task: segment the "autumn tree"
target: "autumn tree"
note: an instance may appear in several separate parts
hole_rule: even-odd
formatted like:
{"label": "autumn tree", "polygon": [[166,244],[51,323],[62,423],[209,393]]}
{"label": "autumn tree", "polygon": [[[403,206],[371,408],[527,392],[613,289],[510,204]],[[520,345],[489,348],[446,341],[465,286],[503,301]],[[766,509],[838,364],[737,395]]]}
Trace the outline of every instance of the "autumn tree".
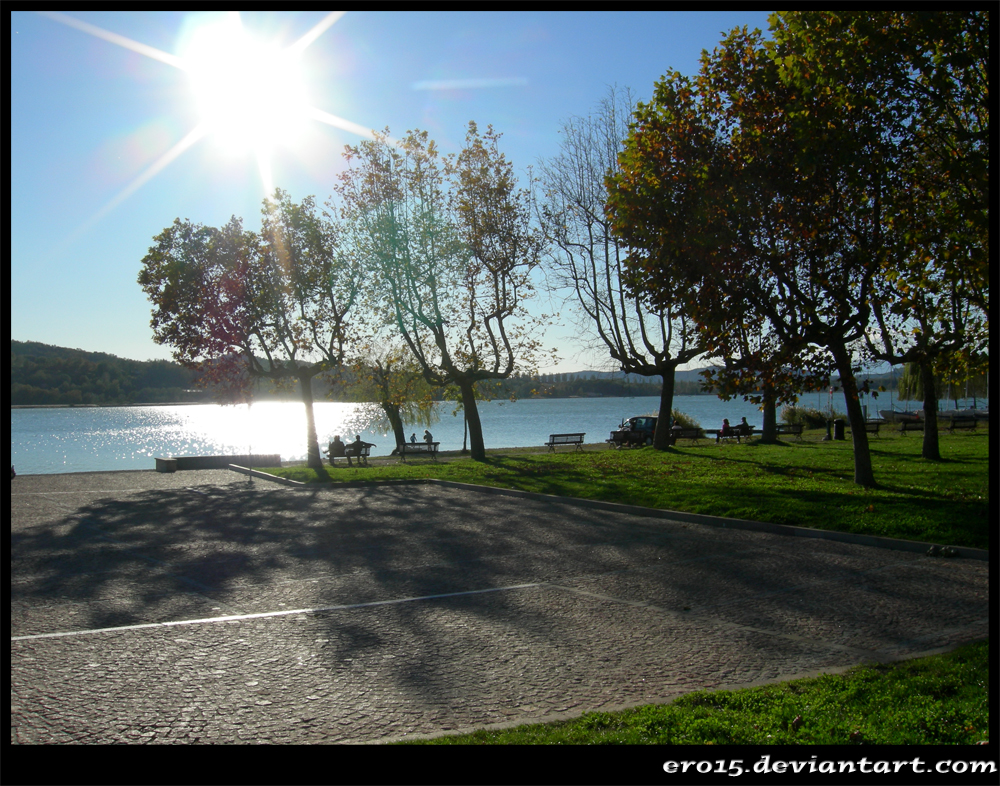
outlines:
{"label": "autumn tree", "polygon": [[534,292],[530,273],[538,263],[541,242],[530,222],[529,194],[518,188],[512,167],[498,149],[499,136],[490,128],[483,134],[471,123],[463,150],[456,156],[441,156],[426,132],[410,132],[397,146],[383,133],[346,151],[347,167],[338,184],[339,205],[331,204],[352,226],[354,250],[373,268],[375,307],[396,329],[420,367],[427,383],[435,387],[458,386],[468,423],[472,458],[485,460],[485,449],[474,389],[482,380],[503,379],[530,366],[540,348],[532,329],[539,325],[539,318],[530,316],[524,305]]}
{"label": "autumn tree", "polygon": [[264,379],[278,386],[298,383],[307,417],[307,454],[310,467],[322,468],[313,413],[312,378],[337,369],[343,361],[348,315],[357,297],[360,269],[339,254],[334,227],[318,215],[311,197],[296,205],[285,192],[277,190],[273,198],[264,201],[262,233],[247,232],[236,217],[220,230],[178,219],[157,237],[144,260],[138,281],[154,306],[151,324],[156,342],[172,347],[175,360],[200,370],[226,401],[251,400],[254,382]]}
{"label": "autumn tree", "polygon": [[[777,338],[784,361],[813,359],[840,372],[854,442],[855,482],[868,486],[875,484],[855,376],[857,364],[854,347],[863,337],[870,315],[870,300],[880,252],[880,202],[869,197],[893,168],[892,152],[868,136],[863,156],[864,119],[843,113],[820,95],[810,109],[818,125],[807,135],[788,110],[795,89],[781,81],[780,54],[766,51],[759,34],[735,31],[712,56],[703,57],[702,73],[692,82],[675,73],[658,82],[653,103],[638,117],[621,162],[625,175],[614,183],[611,206],[617,231],[641,253],[630,258],[638,287],[660,298],[663,269],[683,270],[702,324],[715,334],[740,321]],[[680,200],[700,205],[699,220],[678,227],[674,206]],[[677,136],[703,141],[682,159],[670,154]],[[655,219],[669,213],[676,235]],[[685,246],[697,250],[695,254],[678,254]]]}
{"label": "autumn tree", "polygon": [[[697,264],[684,267],[690,283],[702,285],[697,302],[706,324],[715,329],[719,315],[738,314],[776,334],[785,352],[808,352],[839,370],[854,442],[855,481],[867,487],[875,483],[855,377],[862,347],[898,345],[907,328],[955,335],[955,300],[974,303],[981,316],[961,317],[975,336],[984,337],[989,290],[986,257],[988,159],[987,16],[963,14],[941,18],[941,33],[931,15],[809,12],[772,16],[772,42],[740,30],[731,34],[713,54],[704,56],[700,75],[687,85],[679,77],[663,80],[648,114],[638,120],[623,168],[636,175],[617,190],[617,228],[646,254],[633,260],[637,286],[658,296],[663,287],[658,276],[668,265],[676,276],[677,247],[695,246],[706,252]],[[656,220],[689,192],[703,201],[702,221],[687,228],[680,239]],[[693,118],[707,147],[670,164],[669,140],[686,135]],[[681,170],[683,178],[670,177],[669,165]]]}
{"label": "autumn tree", "polygon": [[[937,404],[941,382],[984,371],[988,360],[989,200],[989,103],[988,99],[989,11],[964,9],[957,11],[925,12],[900,11],[776,14],[771,23],[783,46],[785,78],[801,95],[813,91],[830,93],[844,109],[877,120],[871,134],[892,140],[896,170],[878,195],[883,207],[882,229],[885,239],[879,297],[872,298],[873,325],[865,337],[870,356],[896,364],[912,363],[920,370],[925,422],[922,456],[939,460]],[[802,113],[808,104],[797,96],[789,110]]]}
{"label": "autumn tree", "polygon": [[[671,413],[676,367],[697,357],[702,349],[682,303],[668,302],[658,306],[628,292],[624,282],[623,266],[627,250],[613,234],[606,213],[607,194],[605,178],[618,172],[618,155],[623,139],[627,136],[634,102],[629,91],[611,88],[595,112],[587,117],[575,117],[563,123],[560,155],[540,163],[540,217],[551,251],[546,257],[556,285],[566,289],[580,319],[581,335],[594,336],[623,372],[662,377],[659,413]],[[662,451],[670,445],[670,416],[659,417],[652,445]]]}

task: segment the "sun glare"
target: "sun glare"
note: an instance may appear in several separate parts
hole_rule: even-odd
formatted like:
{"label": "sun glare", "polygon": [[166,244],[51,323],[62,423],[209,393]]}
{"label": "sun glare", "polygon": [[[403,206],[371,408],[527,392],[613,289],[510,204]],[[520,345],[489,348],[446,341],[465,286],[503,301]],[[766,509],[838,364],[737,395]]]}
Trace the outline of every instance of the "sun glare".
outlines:
{"label": "sun glare", "polygon": [[372,130],[309,105],[301,60],[304,51],[345,14],[341,11],[330,12],[296,41],[286,48],[256,39],[245,31],[239,12],[197,14],[190,18],[196,27],[187,37],[180,56],[165,52],[59,12],[38,11],[51,20],[184,71],[189,79],[201,118],[198,124],[95,214],[75,230],[65,243],[90,228],[187,150],[205,138],[211,138],[222,151],[232,154],[255,153],[265,193],[272,194],[274,187],[271,162],[277,147],[293,147],[307,124],[316,121],[372,139]]}
{"label": "sun glare", "polygon": [[183,57],[198,107],[209,136],[213,137],[222,149],[234,153],[257,152],[258,157],[267,156],[274,147],[293,145],[309,116],[309,107],[299,58],[295,50],[279,48],[276,44],[256,40],[245,32],[238,14],[233,12],[217,22],[205,25],[195,32]]}

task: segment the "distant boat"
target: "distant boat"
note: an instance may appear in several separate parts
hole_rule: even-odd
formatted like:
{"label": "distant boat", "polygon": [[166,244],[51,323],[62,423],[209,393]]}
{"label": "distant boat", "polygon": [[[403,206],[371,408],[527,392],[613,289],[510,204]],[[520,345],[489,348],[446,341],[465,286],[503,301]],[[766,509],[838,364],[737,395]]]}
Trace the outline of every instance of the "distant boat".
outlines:
{"label": "distant boat", "polygon": [[912,422],[919,422],[921,418],[920,414],[916,412],[902,412],[895,410],[879,410],[879,414],[885,421],[893,423]]}
{"label": "distant boat", "polygon": [[[974,409],[970,408],[955,410],[939,410],[937,416],[939,420],[964,419],[974,419],[982,421],[989,421],[989,409]],[[918,422],[924,419],[923,409],[912,412],[902,412],[895,410],[880,410],[879,414],[885,421],[894,423],[911,422]]]}
{"label": "distant boat", "polygon": [[[988,409],[980,409],[966,408],[968,409],[948,410],[938,410],[938,419],[972,419],[988,421],[989,417]],[[918,413],[923,417],[923,410]]]}

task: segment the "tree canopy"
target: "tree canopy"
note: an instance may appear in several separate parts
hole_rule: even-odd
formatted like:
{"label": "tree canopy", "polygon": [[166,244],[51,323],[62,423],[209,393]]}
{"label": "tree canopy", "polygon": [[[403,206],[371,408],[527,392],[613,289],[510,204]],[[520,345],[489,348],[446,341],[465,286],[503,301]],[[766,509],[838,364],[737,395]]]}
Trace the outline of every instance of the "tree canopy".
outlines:
{"label": "tree canopy", "polygon": [[540,325],[540,318],[529,315],[524,305],[534,292],[530,273],[538,262],[541,241],[531,222],[527,191],[518,188],[511,164],[498,149],[499,135],[490,128],[483,134],[470,122],[464,148],[455,156],[442,156],[426,132],[410,131],[398,145],[390,141],[387,131],[346,150],[347,167],[337,186],[338,203],[329,203],[351,228],[352,248],[372,268],[371,308],[378,321],[395,327],[430,386],[456,385],[460,391],[469,429],[472,458],[483,461],[485,450],[474,390],[479,381],[508,378],[516,371],[528,371],[540,348],[534,329]]}
{"label": "tree canopy", "polygon": [[262,233],[244,231],[241,220],[235,217],[222,228],[213,228],[178,219],[155,238],[137,279],[154,306],[152,321],[155,341],[172,347],[175,360],[200,370],[204,378],[213,383],[224,401],[250,401],[254,379],[267,379],[278,385],[298,383],[307,416],[307,453],[310,466],[322,466],[313,416],[312,377],[338,369],[343,364],[348,314],[357,299],[363,269],[339,253],[335,228],[317,213],[312,197],[297,205],[281,190],[264,202]]}
{"label": "tree canopy", "polygon": [[[653,101],[639,107],[621,158],[621,173],[609,180],[609,211],[616,233],[633,249],[627,261],[633,293],[661,304],[683,302],[713,350],[744,354],[738,366],[790,367],[810,375],[839,370],[854,440],[856,483],[874,485],[855,372],[865,340],[881,314],[914,316],[914,301],[900,308],[900,284],[920,298],[929,287],[918,261],[940,278],[954,277],[958,268],[940,246],[955,237],[975,237],[987,204],[975,201],[980,175],[969,172],[962,193],[946,188],[943,131],[951,117],[950,141],[969,140],[958,157],[976,161],[988,144],[976,84],[949,92],[965,101],[963,111],[943,111],[945,88],[958,79],[963,56],[952,56],[961,35],[928,43],[935,28],[902,15],[818,12],[772,16],[772,41],[755,32],[733,31],[704,61],[695,79],[670,72],[657,84]],[[905,38],[913,52],[938,51],[940,56],[916,59],[907,67],[889,67],[894,47]],[[739,337],[749,331],[771,338],[772,349],[762,355]],[[976,263],[971,277],[988,293],[986,268]],[[943,196],[925,199],[936,184]],[[976,284],[965,295],[975,298]]]}
{"label": "tree canopy", "polygon": [[[682,307],[653,305],[642,298],[628,296],[624,266],[627,249],[613,234],[604,208],[607,202],[606,176],[618,172],[618,155],[635,104],[628,90],[611,89],[591,116],[571,118],[563,123],[560,153],[540,166],[541,203],[538,212],[549,243],[548,266],[556,284],[567,290],[572,313],[578,314],[581,336],[597,337],[593,343],[606,350],[622,372],[661,377],[659,412],[672,412],[676,367],[697,357],[703,351],[692,322]],[[656,449],[665,450],[671,442],[670,417],[658,419],[653,444]]]}

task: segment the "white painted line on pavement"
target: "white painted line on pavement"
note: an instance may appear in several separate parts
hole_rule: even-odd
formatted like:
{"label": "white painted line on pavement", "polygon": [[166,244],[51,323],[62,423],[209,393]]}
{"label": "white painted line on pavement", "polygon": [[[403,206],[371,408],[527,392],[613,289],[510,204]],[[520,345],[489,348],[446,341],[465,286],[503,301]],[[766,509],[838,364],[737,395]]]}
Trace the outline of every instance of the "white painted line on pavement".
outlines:
{"label": "white painted line on pavement", "polygon": [[546,582],[540,582],[468,591],[421,596],[343,605],[224,616],[217,617],[143,624],[95,629],[15,636],[10,637],[11,642],[51,638],[70,637],[101,633],[210,623],[229,622],[303,614],[313,614],[323,612],[355,609],[437,599],[515,590],[543,586]]}

